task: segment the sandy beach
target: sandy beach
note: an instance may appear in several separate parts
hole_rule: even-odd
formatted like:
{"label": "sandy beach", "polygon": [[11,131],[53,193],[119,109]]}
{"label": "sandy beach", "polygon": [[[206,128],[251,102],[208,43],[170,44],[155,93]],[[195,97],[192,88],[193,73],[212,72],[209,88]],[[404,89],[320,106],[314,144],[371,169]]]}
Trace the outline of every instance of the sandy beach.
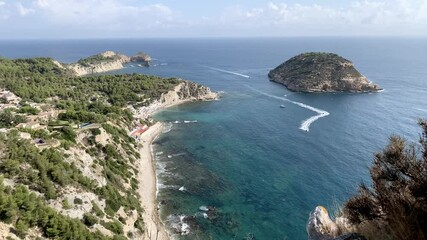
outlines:
{"label": "sandy beach", "polygon": [[163,127],[162,123],[158,122],[149,128],[146,132],[142,134],[140,142],[142,146],[140,149],[141,159],[140,163],[138,167],[139,173],[138,179],[140,182],[138,191],[141,196],[141,203],[144,209],[143,218],[145,225],[146,232],[144,234],[143,239],[152,240],[166,240],[170,239],[165,227],[160,220],[157,207],[156,192],[156,178],[155,167],[151,150],[151,145],[153,141],[162,131]]}

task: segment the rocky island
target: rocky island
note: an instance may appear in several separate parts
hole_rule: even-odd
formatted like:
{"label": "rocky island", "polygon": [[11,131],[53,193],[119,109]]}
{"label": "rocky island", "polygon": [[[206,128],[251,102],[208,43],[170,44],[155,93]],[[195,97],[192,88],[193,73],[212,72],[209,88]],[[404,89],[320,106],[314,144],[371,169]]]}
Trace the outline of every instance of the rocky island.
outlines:
{"label": "rocky island", "polygon": [[57,63],[57,65],[70,70],[74,75],[79,76],[94,74],[102,73],[110,71],[119,70],[124,68],[124,64],[131,62],[136,62],[141,63],[141,67],[143,65],[148,67],[152,58],[148,54],[141,52],[132,57],[122,54],[111,51],[106,51],[99,54],[94,55],[89,57],[80,59],[77,63],[67,64],[63,64]]}
{"label": "rocky island", "polygon": [[372,83],[364,76],[360,72],[356,70],[352,62],[336,54],[331,53],[312,52],[301,54],[293,57],[269,72],[268,76],[270,80],[285,85],[289,90],[299,92],[377,92],[381,90],[379,86]]}

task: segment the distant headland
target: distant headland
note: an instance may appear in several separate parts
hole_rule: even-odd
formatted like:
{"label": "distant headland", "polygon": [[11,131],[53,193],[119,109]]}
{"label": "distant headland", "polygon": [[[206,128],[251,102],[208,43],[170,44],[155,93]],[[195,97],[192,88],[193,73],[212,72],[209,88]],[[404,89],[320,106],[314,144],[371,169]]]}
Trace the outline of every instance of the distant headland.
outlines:
{"label": "distant headland", "polygon": [[334,53],[309,52],[298,55],[288,60],[269,72],[268,76],[270,80],[285,85],[289,90],[299,92],[377,92],[382,90],[379,86],[372,83],[364,76],[360,72],[356,70],[352,62]]}
{"label": "distant headland", "polygon": [[64,64],[56,62],[56,64],[71,71],[73,75],[80,76],[101,73],[117,70],[124,68],[124,64],[131,62],[135,62],[139,63],[139,65],[148,67],[151,61],[151,57],[147,54],[142,52],[137,53],[135,56],[129,56],[111,51],[106,51],[99,54],[94,55],[89,57],[80,59],[77,63],[68,64]]}

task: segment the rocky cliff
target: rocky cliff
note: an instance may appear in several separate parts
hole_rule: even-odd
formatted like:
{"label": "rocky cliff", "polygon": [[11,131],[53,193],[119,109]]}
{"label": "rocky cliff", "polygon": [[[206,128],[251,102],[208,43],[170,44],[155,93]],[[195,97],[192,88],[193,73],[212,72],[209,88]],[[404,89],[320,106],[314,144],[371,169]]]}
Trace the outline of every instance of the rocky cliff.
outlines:
{"label": "rocky cliff", "polygon": [[366,238],[356,233],[352,233],[352,227],[349,223],[347,219],[343,217],[337,217],[334,222],[330,217],[325,207],[321,206],[317,206],[314,211],[311,212],[308,220],[307,227],[308,240],[366,240]]}
{"label": "rocky cliff", "polygon": [[124,68],[124,64],[131,62],[142,62],[145,66],[149,66],[149,62],[151,61],[151,57],[147,54],[143,53],[139,53],[136,55],[131,57],[111,51],[107,51],[102,53],[88,57],[88,58],[81,59],[76,63],[70,64],[66,64],[60,65],[72,71],[76,76],[80,76],[94,74],[102,73],[110,71],[119,70]]}
{"label": "rocky cliff", "polygon": [[336,54],[330,53],[303,53],[292,58],[270,71],[268,75],[271,81],[283,84],[291,91],[304,92],[375,92],[381,90],[377,85],[373,84],[364,76],[356,70],[352,62]]}
{"label": "rocky cliff", "polygon": [[208,101],[215,100],[219,98],[219,94],[211,91],[208,87],[193,82],[187,81],[182,81],[173,90],[163,94],[162,95],[159,100],[156,100],[148,106],[142,107],[136,110],[135,114],[137,118],[147,118],[153,115],[157,111],[171,106],[180,104],[185,102],[194,101]]}
{"label": "rocky cliff", "polygon": [[151,58],[149,55],[143,52],[141,52],[137,53],[134,57],[133,55],[130,59],[131,62],[138,62],[142,63],[146,66],[149,66],[152,59]]}

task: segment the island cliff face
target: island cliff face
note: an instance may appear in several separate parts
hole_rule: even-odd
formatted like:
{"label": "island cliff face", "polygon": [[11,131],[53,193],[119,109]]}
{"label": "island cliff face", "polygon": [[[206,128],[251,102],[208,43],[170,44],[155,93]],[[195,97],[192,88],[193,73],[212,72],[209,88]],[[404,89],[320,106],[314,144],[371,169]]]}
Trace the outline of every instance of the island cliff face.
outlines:
{"label": "island cliff face", "polygon": [[74,75],[79,76],[102,73],[110,71],[119,70],[124,68],[124,64],[131,62],[141,62],[143,65],[148,67],[151,60],[150,56],[144,53],[139,53],[135,56],[131,57],[111,51],[107,51],[102,53],[88,57],[89,58],[80,59],[77,63],[69,64],[63,64],[63,68],[64,67],[72,71]]}
{"label": "island cliff face", "polygon": [[193,82],[183,80],[170,91],[161,95],[161,97],[157,100],[156,100],[148,106],[145,106],[138,109],[133,109],[133,113],[135,114],[136,118],[147,118],[151,116],[156,112],[160,110],[168,107],[186,102],[197,101],[210,101],[218,99],[220,96],[217,92],[213,92],[210,88]]}
{"label": "island cliff face", "polygon": [[289,90],[299,92],[376,92],[382,89],[373,84],[364,76],[356,70],[352,62],[336,54],[330,53],[312,53],[304,53],[296,56],[288,60],[274,69],[270,71],[268,75],[270,80],[285,85]]}
{"label": "island cliff face", "polygon": [[134,57],[133,55],[130,59],[131,62],[140,62],[144,64],[144,65],[148,67],[149,66],[152,59],[151,58],[149,55],[143,52],[141,52],[137,53]]}

